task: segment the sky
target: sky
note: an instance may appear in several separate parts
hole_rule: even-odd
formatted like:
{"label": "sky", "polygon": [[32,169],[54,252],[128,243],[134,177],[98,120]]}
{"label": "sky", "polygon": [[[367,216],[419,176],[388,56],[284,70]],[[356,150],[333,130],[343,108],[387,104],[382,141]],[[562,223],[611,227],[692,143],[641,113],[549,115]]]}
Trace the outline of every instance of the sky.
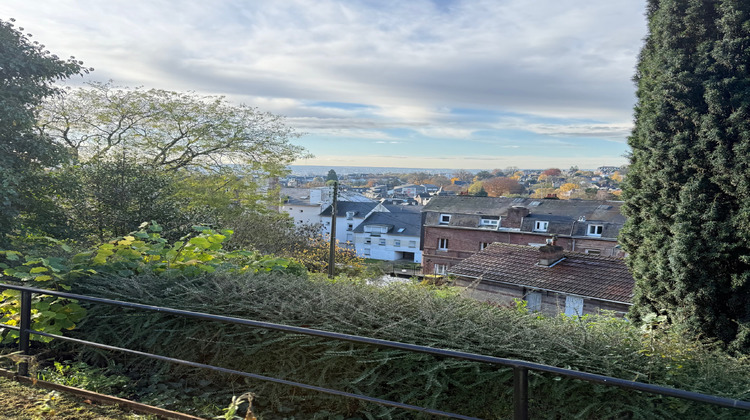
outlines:
{"label": "sky", "polygon": [[639,52],[646,34],[645,0],[273,0],[193,0],[1,0],[0,19],[10,19],[60,57],[74,56],[96,71],[68,82],[71,86],[91,81],[218,95],[283,116],[302,136],[292,141],[316,156],[294,164],[310,165],[472,169],[562,167],[590,168],[627,164],[627,138],[632,127],[635,87],[632,81]]}

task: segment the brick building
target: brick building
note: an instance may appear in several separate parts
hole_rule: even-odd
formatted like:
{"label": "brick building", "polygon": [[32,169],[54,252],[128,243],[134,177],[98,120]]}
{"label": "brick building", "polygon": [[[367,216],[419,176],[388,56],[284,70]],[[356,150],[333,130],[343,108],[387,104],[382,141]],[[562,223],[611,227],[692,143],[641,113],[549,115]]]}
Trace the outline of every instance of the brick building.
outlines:
{"label": "brick building", "polygon": [[625,219],[620,212],[621,201],[566,200],[461,196],[446,196],[433,198],[422,210],[422,244],[424,273],[445,274],[446,270],[495,242],[538,247],[544,245],[549,238],[556,237],[556,243],[566,251],[605,256],[623,257],[624,253],[617,244],[617,237]]}
{"label": "brick building", "polygon": [[456,286],[465,287],[465,294],[473,298],[498,304],[513,304],[515,299],[525,299],[529,311],[537,311],[553,315],[560,313],[571,315],[597,314],[602,311],[613,311],[620,316],[627,313],[631,304],[634,281],[622,258],[608,257],[563,251],[562,247],[550,244],[538,248],[498,243],[493,243],[484,250],[473,255],[449,269],[448,274],[457,275]]}

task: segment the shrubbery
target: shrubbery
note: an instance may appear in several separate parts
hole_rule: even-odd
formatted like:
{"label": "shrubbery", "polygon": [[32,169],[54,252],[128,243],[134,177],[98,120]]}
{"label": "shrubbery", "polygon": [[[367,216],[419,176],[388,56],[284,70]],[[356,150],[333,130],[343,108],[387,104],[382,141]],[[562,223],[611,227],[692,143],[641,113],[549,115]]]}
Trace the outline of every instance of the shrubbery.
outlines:
{"label": "shrubbery", "polygon": [[[436,293],[437,288],[408,284],[376,286],[361,282],[299,277],[287,274],[260,273],[239,275],[219,272],[177,281],[149,274],[115,281],[94,277],[75,286],[79,292],[144,303],[294,325],[530,361],[741,399],[748,399],[747,361],[730,357],[658,327],[637,329],[624,320],[608,317],[544,318],[531,315],[520,309],[500,308],[465,299],[454,293]],[[81,325],[80,334],[97,341],[205,363],[426,406],[482,418],[507,418],[511,409],[511,371],[476,363],[249,328],[183,319],[157,314],[123,313],[122,309],[99,306],[89,308],[89,316]],[[675,399],[646,395],[533,372],[530,386],[532,418],[743,418],[743,413]],[[186,388],[200,389],[199,382],[209,380],[208,388],[222,387],[228,394],[222,400],[230,400],[230,395],[253,391],[264,419],[285,418],[334,418],[333,412],[349,418],[414,418],[418,415],[286,387],[138,360],[92,350],[83,353],[90,362],[116,361],[145,374],[157,373],[169,381],[181,380]]]}

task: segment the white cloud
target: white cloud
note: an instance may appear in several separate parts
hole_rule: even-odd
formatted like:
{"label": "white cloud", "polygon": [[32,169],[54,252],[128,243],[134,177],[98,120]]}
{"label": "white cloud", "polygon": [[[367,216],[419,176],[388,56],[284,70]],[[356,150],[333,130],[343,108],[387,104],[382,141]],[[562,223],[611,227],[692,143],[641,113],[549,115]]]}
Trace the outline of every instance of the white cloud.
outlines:
{"label": "white cloud", "polygon": [[[626,136],[635,96],[631,78],[645,31],[644,2],[605,2],[598,0],[458,0],[447,4],[425,0],[385,1],[293,0],[281,2],[250,2],[239,0],[200,2],[100,0],[3,0],[4,18],[13,17],[52,51],[62,56],[74,55],[97,70],[89,77],[102,81],[112,79],[121,84],[227,95],[231,99],[290,117],[289,122],[304,131],[376,138],[378,129],[411,128],[430,138],[463,138],[486,128],[512,128],[512,121],[493,126],[488,121],[455,120],[447,109],[468,108],[535,116],[592,121],[596,124],[541,124],[518,119],[516,128],[547,136],[585,136],[622,142]],[[369,105],[373,108],[351,109],[310,105],[319,102],[345,102]]]}

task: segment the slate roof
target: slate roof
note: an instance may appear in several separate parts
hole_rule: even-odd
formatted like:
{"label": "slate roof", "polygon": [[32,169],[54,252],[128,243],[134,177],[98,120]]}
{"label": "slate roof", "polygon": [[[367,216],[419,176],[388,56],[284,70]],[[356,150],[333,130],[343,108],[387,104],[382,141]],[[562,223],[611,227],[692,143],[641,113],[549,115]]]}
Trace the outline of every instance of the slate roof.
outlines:
{"label": "slate roof", "polygon": [[515,245],[500,243],[493,243],[483,250],[464,260],[448,270],[449,274],[453,274],[474,279],[481,277],[483,281],[506,283],[526,287],[630,304],[632,300],[634,281],[623,259],[575,253],[565,253],[565,258],[551,267],[539,266],[540,251],[533,247]]}
{"label": "slate roof", "polygon": [[[355,217],[363,218],[375,207],[380,203],[374,202],[362,202],[340,201],[337,204],[337,217],[346,217],[347,212],[353,211]],[[319,215],[330,217],[332,212],[332,208],[329,204]]]}
{"label": "slate roof", "polygon": [[442,213],[478,215],[507,216],[510,207],[523,207],[529,210],[529,215],[524,218],[521,231],[533,231],[536,221],[550,221],[547,233],[552,234],[578,236],[587,236],[587,226],[591,224],[599,224],[603,225],[602,238],[616,238],[625,221],[625,217],[620,211],[623,201],[595,200],[560,200],[521,198],[458,196],[439,196],[430,200],[423,210]]}
{"label": "slate roof", "polygon": [[[354,229],[354,233],[364,233],[364,226],[369,225],[385,225],[392,226],[388,233],[390,235],[419,237],[421,230],[421,216],[420,212],[409,211],[401,210],[403,211],[381,212],[374,212]],[[404,228],[404,232],[398,232],[399,228]]]}

